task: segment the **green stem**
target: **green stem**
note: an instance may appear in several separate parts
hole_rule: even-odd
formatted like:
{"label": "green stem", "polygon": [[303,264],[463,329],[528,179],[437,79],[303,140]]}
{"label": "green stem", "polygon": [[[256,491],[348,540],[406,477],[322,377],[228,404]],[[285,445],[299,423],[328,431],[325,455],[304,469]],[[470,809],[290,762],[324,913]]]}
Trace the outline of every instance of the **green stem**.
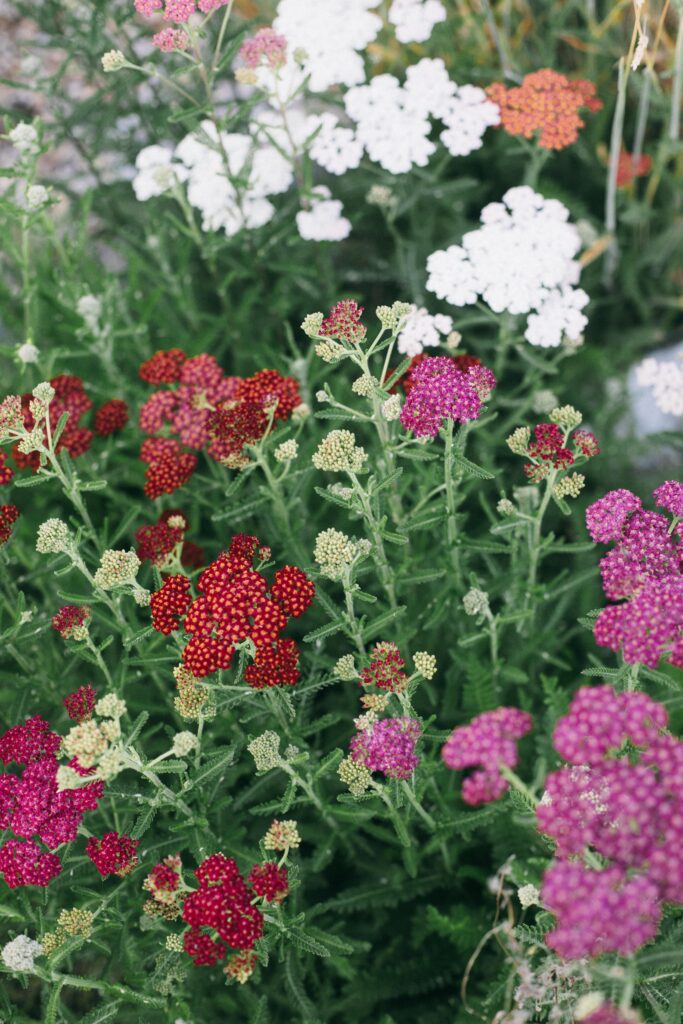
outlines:
{"label": "green stem", "polygon": [[436,830],[436,823],[429,813],[424,809],[414,793],[411,784],[406,780],[401,780],[401,787],[409,802],[430,829],[431,830]]}
{"label": "green stem", "polygon": [[446,422],[444,462],[444,482],[446,501],[447,538],[448,551],[451,564],[455,577],[455,586],[459,591],[462,587],[462,574],[458,544],[458,531],[456,513],[456,504],[455,481],[453,473],[454,451],[454,421],[449,418]]}

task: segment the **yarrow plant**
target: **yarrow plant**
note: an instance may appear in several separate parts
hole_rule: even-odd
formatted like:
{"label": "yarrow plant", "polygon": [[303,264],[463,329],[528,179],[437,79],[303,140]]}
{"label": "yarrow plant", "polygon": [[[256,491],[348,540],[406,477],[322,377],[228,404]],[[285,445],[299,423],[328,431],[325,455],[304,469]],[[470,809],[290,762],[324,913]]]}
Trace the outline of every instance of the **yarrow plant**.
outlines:
{"label": "yarrow plant", "polygon": [[1,12],[2,316],[0,419],[0,964],[2,1019],[170,1024],[206,1021],[503,1024],[679,1024],[683,1002],[680,688],[683,665],[683,497],[674,420],[680,412],[680,119],[683,43],[680,3],[455,5],[439,0],[275,0],[271,6],[213,0],[145,0],[54,6],[13,1]]}

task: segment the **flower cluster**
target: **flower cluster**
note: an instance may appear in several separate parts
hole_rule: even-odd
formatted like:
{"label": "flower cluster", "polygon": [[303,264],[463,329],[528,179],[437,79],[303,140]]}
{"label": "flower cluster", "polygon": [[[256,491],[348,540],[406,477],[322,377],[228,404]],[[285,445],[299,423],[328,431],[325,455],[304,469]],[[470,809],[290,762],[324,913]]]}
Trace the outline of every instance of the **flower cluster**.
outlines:
{"label": "flower cluster", "polygon": [[191,452],[182,452],[181,445],[194,451],[205,450],[210,457],[228,466],[239,468],[249,462],[243,451],[245,445],[258,442],[276,421],[286,421],[301,403],[297,382],[292,377],[283,377],[274,370],[263,370],[248,378],[226,377],[214,358],[205,354],[188,359],[180,349],[158,352],[139,369],[143,380],[175,386],[154,393],[140,409],[139,423],[144,432],[151,435],[172,433],[178,438],[152,436],[143,443],[140,457],[148,463],[146,493],[153,498],[170,491],[186,482],[196,466],[196,456]]}
{"label": "flower cluster", "polygon": [[649,356],[636,369],[636,381],[639,386],[649,388],[657,406],[666,415],[683,416],[683,359],[661,361]]}
{"label": "flower cluster", "polygon": [[520,85],[508,88],[501,83],[494,83],[487,88],[486,93],[499,107],[501,127],[511,135],[530,139],[536,137],[539,147],[549,150],[561,150],[574,143],[578,137],[578,131],[585,125],[578,112],[585,108],[592,112],[599,110],[603,104],[596,96],[594,83],[584,80],[570,80],[560,73],[548,68],[525,75]]}
{"label": "flower cluster", "polygon": [[500,771],[501,765],[514,769],[518,762],[517,742],[532,729],[532,718],[528,713],[512,707],[502,707],[492,711],[483,713],[476,717],[467,725],[455,728],[443,747],[442,754],[445,765],[454,770],[476,767],[475,771],[463,780],[462,799],[471,806],[498,800],[510,786]]}
{"label": "flower cluster", "polygon": [[189,134],[173,149],[154,144],[141,150],[135,160],[136,174],[132,182],[137,200],[144,201],[184,187],[189,204],[198,210],[202,217],[202,226],[205,231],[223,230],[230,237],[245,229],[257,229],[268,223],[276,213],[270,197],[287,191],[293,182],[293,170],[290,162],[279,149],[248,134],[218,132],[211,121],[203,121],[197,131]]}
{"label": "flower cluster", "polygon": [[12,504],[0,504],[0,546],[7,543],[11,535],[13,526],[19,517],[20,513],[18,507]]}
{"label": "flower cluster", "polygon": [[622,602],[609,605],[601,611],[594,625],[594,636],[599,645],[620,651],[628,663],[641,663],[654,668],[665,655],[672,664],[683,666],[683,573],[681,563],[681,532],[676,520],[683,514],[683,484],[669,480],[654,492],[655,503],[675,516],[673,525],[664,514],[643,509],[641,499],[626,489],[611,491],[587,508],[586,521],[590,535],[595,542],[614,542],[615,547],[601,560],[600,567],[604,591],[609,600]]}
{"label": "flower cluster", "polygon": [[73,639],[79,641],[86,639],[88,632],[87,624],[91,617],[91,609],[87,606],[66,605],[62,607],[52,618],[51,623],[53,628],[65,639]]}
{"label": "flower cluster", "polygon": [[[683,743],[663,733],[669,719],[665,708],[641,692],[615,692],[610,686],[582,687],[573,698],[569,713],[558,721],[552,741],[568,764],[547,776],[545,792],[537,809],[538,829],[556,841],[556,860],[545,873],[542,889],[543,904],[554,912],[558,921],[546,940],[563,957],[595,956],[611,950],[627,956],[655,935],[663,901],[683,902],[681,850],[683,799],[680,783]],[[572,858],[587,852],[598,852],[607,862],[602,871]]]}
{"label": "flower cluster", "polygon": [[375,686],[379,689],[394,692],[400,692],[406,689],[408,678],[404,671],[405,663],[396,644],[391,642],[382,642],[375,645],[371,652],[370,664],[362,669],[360,675],[360,683],[364,686]]}
{"label": "flower cluster", "polygon": [[69,694],[64,698],[63,703],[69,718],[79,723],[90,718],[95,707],[96,690],[88,684],[78,688],[77,690]]}
{"label": "flower cluster", "polygon": [[137,863],[137,855],[136,850],[140,840],[135,840],[126,835],[115,832],[106,832],[100,840],[94,836],[90,837],[86,846],[86,853],[95,866],[102,877],[112,874],[123,877],[132,871]]}
{"label": "flower cluster", "polygon": [[229,550],[223,553],[202,572],[197,581],[198,598],[191,600],[189,579],[181,574],[169,577],[150,600],[154,628],[166,634],[178,628],[182,618],[184,632],[192,636],[183,651],[183,663],[196,679],[231,666],[236,644],[251,640],[255,648],[254,661],[245,669],[244,678],[256,690],[277,685],[294,685],[298,679],[298,650],[294,641],[281,636],[289,618],[297,618],[308,608],[313,599],[315,587],[302,570],[289,565],[277,570],[270,586],[265,576],[253,568],[255,559],[263,560],[270,555],[255,536],[237,535],[232,540]]}
{"label": "flower cluster", "polygon": [[[472,85],[459,86],[449,78],[444,62],[440,59],[424,58],[407,69],[405,84],[389,73],[377,75],[367,84],[348,89],[344,99],[346,113],[355,126],[355,142],[361,144],[371,159],[393,174],[403,174],[415,167],[424,167],[437,148],[431,138],[433,118],[442,122],[441,142],[453,156],[464,156],[481,147],[484,133],[488,127],[499,123],[500,116],[497,105],[488,99],[484,90]],[[359,153],[355,163],[347,162],[343,170],[359,165]]]}
{"label": "flower cluster", "polygon": [[36,715],[20,725],[13,726],[0,737],[0,761],[5,765],[13,763],[24,766],[21,774],[6,772],[0,776],[0,828],[11,831],[17,838],[6,839],[0,849],[0,872],[10,888],[26,885],[45,886],[62,871],[58,855],[46,851],[40,844],[52,850],[75,838],[86,811],[96,809],[104,788],[101,781],[90,782],[76,790],[60,791],[57,779],[59,764],[56,756],[62,740],[40,716]]}
{"label": "flower cluster", "polygon": [[588,294],[576,287],[580,273],[580,265],[576,257],[581,245],[579,233],[568,221],[569,210],[557,199],[546,199],[526,185],[508,189],[501,202],[490,203],[481,212],[481,227],[464,235],[461,244],[431,253],[427,262],[427,289],[454,306],[471,305],[481,297],[495,313],[529,314],[525,336],[531,344],[546,347],[558,347],[564,336],[576,341],[587,324],[587,319],[581,311],[588,302]]}
{"label": "flower cluster", "polygon": [[[184,948],[196,966],[212,966],[226,957],[228,947],[235,950],[251,950],[263,933],[264,921],[262,913],[253,903],[255,888],[250,888],[243,878],[235,861],[217,853],[205,859],[194,872],[200,887],[185,897],[182,908],[182,919],[191,927],[184,935]],[[272,898],[279,893],[286,895],[286,871],[283,879],[273,879],[267,871],[260,887]],[[212,938],[214,932],[218,939]]]}
{"label": "flower cluster", "polygon": [[480,417],[483,404],[489,398],[497,380],[491,370],[479,364],[462,370],[455,359],[447,356],[430,357],[425,355],[419,362],[415,361],[409,373],[409,390],[400,415],[401,422],[405,429],[413,431],[416,437],[436,437],[445,419],[455,422],[466,422]]}
{"label": "flower cluster", "polygon": [[408,779],[420,762],[415,749],[422,732],[422,726],[417,719],[409,717],[397,717],[372,721],[366,729],[361,729],[350,741],[351,758],[371,772],[376,771],[380,772],[388,778],[399,779]]}
{"label": "flower cluster", "polygon": [[[535,425],[532,440],[530,428],[518,427],[507,439],[508,447],[515,453],[528,459],[523,468],[530,483],[537,484],[546,479],[553,471],[564,471],[575,465],[600,454],[600,448],[596,438],[589,430],[575,429],[582,421],[582,415],[570,405],[550,410],[550,422]],[[575,473],[558,479],[555,472],[554,493],[556,497],[577,497],[586,481],[583,475]]]}

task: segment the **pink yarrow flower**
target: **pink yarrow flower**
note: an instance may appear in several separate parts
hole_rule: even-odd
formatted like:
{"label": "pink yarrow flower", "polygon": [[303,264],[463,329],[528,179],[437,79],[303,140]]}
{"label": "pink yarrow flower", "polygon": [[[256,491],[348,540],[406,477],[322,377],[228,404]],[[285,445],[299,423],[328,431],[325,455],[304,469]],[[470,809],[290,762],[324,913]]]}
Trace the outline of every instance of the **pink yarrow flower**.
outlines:
{"label": "pink yarrow flower", "polygon": [[474,805],[490,802],[500,798],[510,786],[500,772],[500,764],[513,768],[518,764],[517,741],[531,730],[533,721],[528,713],[512,707],[502,707],[475,717],[468,725],[457,727],[451,734],[442,750],[442,757],[446,765],[455,771],[476,766],[477,770],[463,780],[462,797],[467,804]]}
{"label": "pink yarrow flower", "polygon": [[374,723],[367,729],[358,733],[350,742],[351,757],[372,771],[382,772],[387,778],[408,779],[419,763],[419,758],[415,752],[415,746],[421,735],[421,726],[418,720],[410,717],[385,718]]}
{"label": "pink yarrow flower", "polygon": [[152,44],[162,52],[171,52],[175,50],[185,50],[189,44],[189,37],[185,31],[168,27],[155,34],[152,38]]}
{"label": "pink yarrow flower", "polygon": [[239,56],[249,68],[256,68],[264,61],[272,68],[281,67],[287,60],[287,41],[285,37],[276,33],[272,28],[266,27],[257,31],[255,35],[245,40],[239,51]]}

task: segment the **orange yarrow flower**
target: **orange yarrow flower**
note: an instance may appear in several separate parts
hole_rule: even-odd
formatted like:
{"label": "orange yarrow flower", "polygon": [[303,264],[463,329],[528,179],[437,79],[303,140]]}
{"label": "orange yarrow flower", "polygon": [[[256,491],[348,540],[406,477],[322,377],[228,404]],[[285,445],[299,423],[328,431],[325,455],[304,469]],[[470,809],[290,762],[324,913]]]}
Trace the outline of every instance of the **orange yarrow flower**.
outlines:
{"label": "orange yarrow flower", "polygon": [[579,114],[580,109],[585,108],[592,112],[599,110],[603,104],[596,96],[594,83],[586,80],[569,80],[563,75],[548,68],[544,68],[525,76],[520,86],[507,88],[501,83],[494,83],[486,89],[488,97],[500,107],[501,126],[510,134],[530,139],[538,133],[538,146],[550,150],[561,150],[577,141],[579,130],[585,123]]}

